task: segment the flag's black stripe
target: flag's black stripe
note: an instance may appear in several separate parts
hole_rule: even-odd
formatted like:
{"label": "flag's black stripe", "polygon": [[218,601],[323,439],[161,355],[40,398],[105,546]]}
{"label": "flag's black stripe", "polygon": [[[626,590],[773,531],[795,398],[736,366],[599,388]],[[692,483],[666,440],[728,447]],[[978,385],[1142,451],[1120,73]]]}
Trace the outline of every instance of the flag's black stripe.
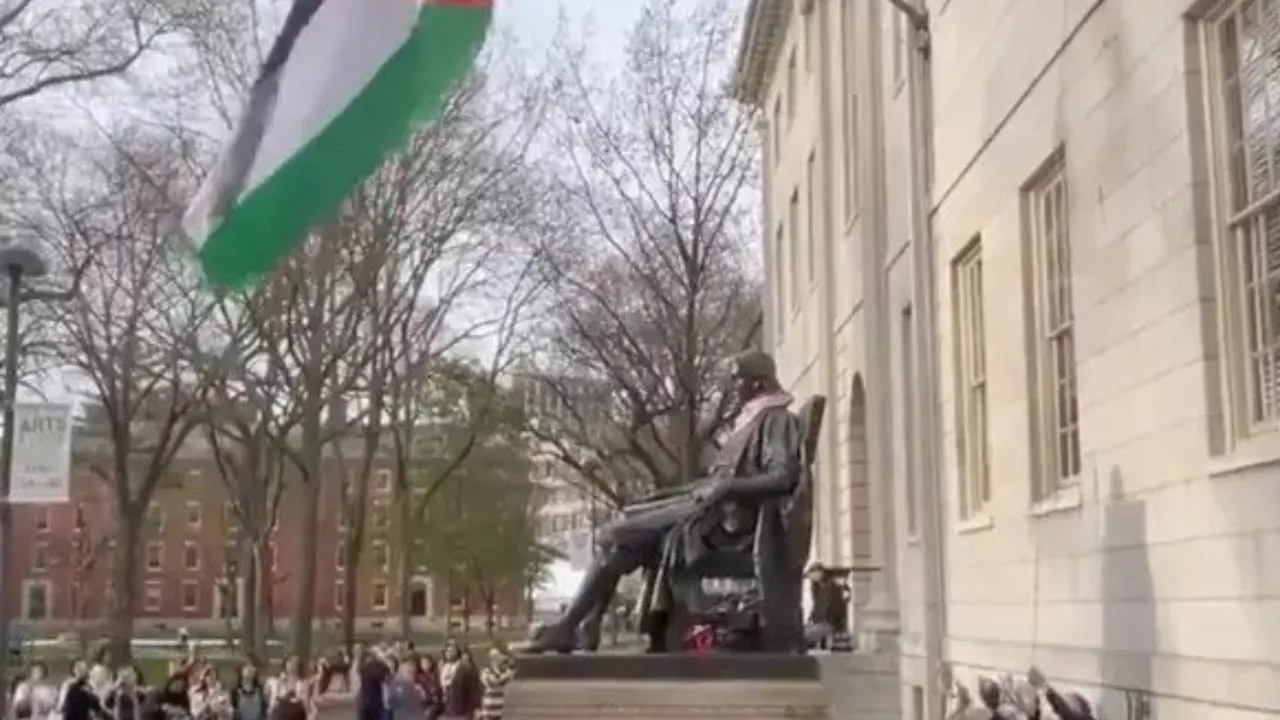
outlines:
{"label": "flag's black stripe", "polygon": [[260,75],[251,90],[240,124],[219,170],[220,177],[213,207],[217,215],[223,216],[242,193],[276,104],[281,72],[298,38],[322,5],[325,0],[294,0],[280,33],[274,42],[263,64]]}
{"label": "flag's black stripe", "polygon": [[285,20],[284,24],[263,65],[259,81],[277,73],[286,61],[298,37],[325,0],[295,0]]}

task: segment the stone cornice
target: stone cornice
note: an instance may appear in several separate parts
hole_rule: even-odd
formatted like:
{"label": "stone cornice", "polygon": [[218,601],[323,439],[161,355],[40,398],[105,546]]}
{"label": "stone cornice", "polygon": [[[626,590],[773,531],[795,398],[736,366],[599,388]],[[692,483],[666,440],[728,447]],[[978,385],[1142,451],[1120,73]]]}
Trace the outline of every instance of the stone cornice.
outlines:
{"label": "stone cornice", "polygon": [[[739,101],[758,106],[761,102],[761,96],[767,84],[768,76],[774,66],[791,14],[792,0],[750,0],[737,55],[733,81],[734,95]],[[813,0],[800,0],[810,5]]]}

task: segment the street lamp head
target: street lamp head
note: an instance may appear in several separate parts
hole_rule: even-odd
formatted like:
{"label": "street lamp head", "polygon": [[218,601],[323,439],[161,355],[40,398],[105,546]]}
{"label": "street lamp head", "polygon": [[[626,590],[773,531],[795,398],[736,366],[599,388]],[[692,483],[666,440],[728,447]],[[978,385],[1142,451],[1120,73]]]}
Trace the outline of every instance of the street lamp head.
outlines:
{"label": "street lamp head", "polygon": [[25,279],[39,278],[48,274],[49,269],[48,264],[42,255],[34,248],[27,244],[9,239],[0,239],[0,269],[5,270],[7,274],[17,273]]}

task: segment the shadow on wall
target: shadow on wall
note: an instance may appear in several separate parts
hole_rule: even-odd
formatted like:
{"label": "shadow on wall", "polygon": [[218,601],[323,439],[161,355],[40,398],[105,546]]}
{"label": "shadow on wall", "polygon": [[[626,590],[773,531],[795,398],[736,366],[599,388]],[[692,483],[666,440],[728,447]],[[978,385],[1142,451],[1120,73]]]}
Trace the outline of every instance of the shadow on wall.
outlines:
{"label": "shadow on wall", "polygon": [[1152,657],[1157,645],[1157,618],[1147,541],[1147,507],[1143,500],[1125,497],[1123,476],[1119,468],[1113,468],[1110,475],[1108,497],[1103,509],[1102,612],[1102,661],[1100,677],[1108,684],[1097,704],[1101,716],[1145,720],[1150,716],[1149,697],[1153,680]]}

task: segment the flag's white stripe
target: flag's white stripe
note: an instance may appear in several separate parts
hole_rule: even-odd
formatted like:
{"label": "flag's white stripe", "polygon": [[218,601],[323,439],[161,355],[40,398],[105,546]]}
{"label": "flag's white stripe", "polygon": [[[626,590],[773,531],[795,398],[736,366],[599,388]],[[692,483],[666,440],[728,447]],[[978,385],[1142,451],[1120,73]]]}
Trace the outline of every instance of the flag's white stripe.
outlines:
{"label": "flag's white stripe", "polygon": [[326,0],[300,35],[280,72],[279,96],[244,188],[244,194],[248,194],[300,150],[352,102],[394,52],[408,40],[420,7],[418,0]]}

